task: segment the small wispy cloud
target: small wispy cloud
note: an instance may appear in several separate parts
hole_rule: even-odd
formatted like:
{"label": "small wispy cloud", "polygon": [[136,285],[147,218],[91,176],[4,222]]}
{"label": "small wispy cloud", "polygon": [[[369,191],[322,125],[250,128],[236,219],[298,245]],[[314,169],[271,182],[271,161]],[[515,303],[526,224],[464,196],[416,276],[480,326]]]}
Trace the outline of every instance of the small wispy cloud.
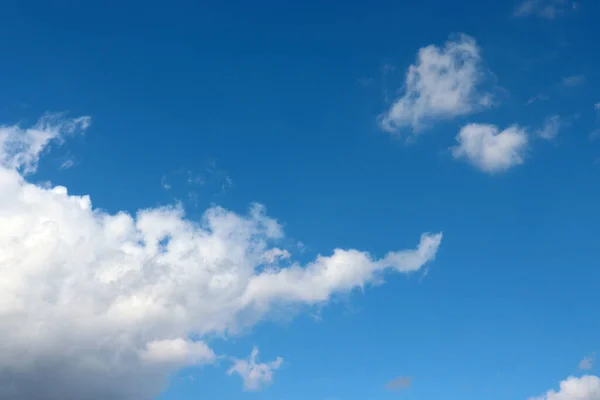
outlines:
{"label": "small wispy cloud", "polygon": [[234,359],[234,364],[228,371],[229,376],[236,373],[243,379],[244,385],[244,389],[248,391],[256,391],[272,383],[274,371],[280,368],[283,363],[283,357],[277,357],[274,361],[266,363],[261,363],[257,362],[259,351],[257,347],[254,347],[250,355],[247,359]]}
{"label": "small wispy cloud", "polygon": [[199,197],[197,193],[193,191],[192,191],[188,193],[188,198],[189,202],[194,206],[192,207],[198,207],[199,203]]}
{"label": "small wispy cloud", "polygon": [[166,190],[170,190],[171,189],[171,185],[168,183],[166,175],[161,178],[161,187]]}
{"label": "small wispy cloud", "polygon": [[0,167],[11,168],[18,169],[26,174],[30,174],[36,172],[39,158],[43,150],[51,143],[55,143],[60,144],[66,137],[77,133],[82,134],[88,129],[91,123],[91,118],[87,116],[80,117],[72,119],[64,119],[65,113],[49,113],[40,119],[37,124],[30,128],[24,129],[17,125],[0,125]]}
{"label": "small wispy cloud", "polygon": [[589,355],[584,357],[580,362],[579,365],[579,369],[584,370],[589,370],[593,368],[595,361],[595,352],[594,352]]}
{"label": "small wispy cloud", "polygon": [[542,128],[537,131],[538,136],[544,139],[549,140],[556,138],[561,128],[564,124],[559,115],[552,115],[554,116],[547,117]]}
{"label": "small wispy cloud", "polygon": [[397,69],[393,64],[385,63],[381,68],[380,72],[381,74],[382,92],[383,100],[385,104],[390,104],[390,92],[392,92],[396,89],[390,90],[390,85],[392,81],[395,81],[394,76],[395,78],[395,73]]}
{"label": "small wispy cloud", "polygon": [[404,376],[400,376],[393,379],[386,384],[386,388],[389,390],[393,390],[408,389],[412,384],[412,380],[414,380],[410,377]]}
{"label": "small wispy cloud", "polygon": [[60,164],[59,169],[61,170],[65,170],[69,169],[74,166],[75,161],[71,158],[65,160]]}
{"label": "small wispy cloud", "polygon": [[205,182],[204,178],[200,175],[195,175],[191,172],[193,171],[188,171],[188,175],[187,184],[190,185],[203,185]]}
{"label": "small wispy cloud", "polygon": [[212,175],[221,181],[221,193],[224,193],[233,186],[233,180],[226,171],[218,167],[217,166],[217,159],[209,159],[208,166],[205,171]]}
{"label": "small wispy cloud", "polygon": [[224,176],[223,181],[221,188],[223,193],[232,187],[233,183],[233,181],[228,175]]}
{"label": "small wispy cloud", "polygon": [[576,9],[579,3],[568,0],[525,0],[518,4],[513,13],[513,17],[518,18],[522,18],[530,16],[537,16],[548,20],[552,20],[566,13],[567,11]]}
{"label": "small wispy cloud", "polygon": [[542,93],[540,93],[530,98],[527,102],[528,105],[539,101],[545,101],[549,100],[549,97],[546,95]]}
{"label": "small wispy cloud", "polygon": [[562,80],[562,85],[565,87],[572,87],[580,85],[584,83],[586,78],[582,75],[569,75],[571,76],[564,77]]}
{"label": "small wispy cloud", "polygon": [[195,208],[199,206],[201,199],[205,199],[211,197],[224,195],[233,185],[233,181],[226,171],[218,167],[215,159],[208,159],[200,169],[182,167],[170,173],[166,173],[161,177],[160,184],[165,191],[171,191],[178,201],[183,201]]}

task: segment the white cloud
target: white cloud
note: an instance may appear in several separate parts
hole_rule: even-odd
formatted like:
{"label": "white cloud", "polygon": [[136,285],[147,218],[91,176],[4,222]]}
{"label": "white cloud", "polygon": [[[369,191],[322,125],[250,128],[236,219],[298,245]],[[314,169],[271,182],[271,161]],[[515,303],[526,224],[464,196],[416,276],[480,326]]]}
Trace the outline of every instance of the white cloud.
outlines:
{"label": "white cloud", "polygon": [[390,132],[396,132],[406,127],[412,127],[413,131],[418,132],[435,120],[451,119],[458,116],[467,115],[493,105],[491,93],[480,92],[479,87],[485,73],[481,62],[480,51],[474,39],[461,33],[455,40],[449,40],[441,48],[434,45],[427,46],[419,50],[416,64],[410,66],[407,72],[404,93],[400,98],[396,100],[388,111],[380,117],[380,124],[383,129]]}
{"label": "white cloud", "polygon": [[594,109],[596,110],[600,110],[600,102],[594,104]]}
{"label": "white cloud", "polygon": [[542,138],[547,140],[551,140],[555,138],[558,134],[563,124],[559,115],[554,115],[546,118],[543,127],[536,132]]}
{"label": "white cloud", "polygon": [[574,9],[577,7],[577,3],[569,0],[525,0],[518,5],[513,14],[513,16],[519,18],[534,15],[546,19],[551,20],[563,14],[570,9]]}
{"label": "white cloud", "polygon": [[579,368],[583,370],[587,370],[592,369],[595,362],[595,353],[591,353],[593,354],[587,356],[583,358],[579,364]]}
{"label": "white cloud", "polygon": [[560,386],[559,391],[550,390],[542,396],[529,398],[529,400],[600,400],[600,378],[592,375],[586,375],[579,378],[577,377],[570,377],[560,382]]}
{"label": "white cloud", "polygon": [[250,391],[256,391],[272,383],[274,371],[280,368],[283,362],[283,357],[277,357],[274,361],[266,363],[259,363],[256,361],[259,351],[257,347],[254,347],[248,359],[238,359],[234,360],[234,365],[229,369],[228,374],[230,375],[236,373],[242,377],[244,384],[244,389]]}
{"label": "white cloud", "polygon": [[64,186],[45,187],[26,182],[23,173],[35,170],[40,153],[50,141],[90,124],[87,119],[41,121],[35,128],[2,127],[0,131],[0,368],[0,399],[54,400],[87,399],[144,400],[153,398],[162,388],[167,376],[182,365],[210,363],[215,357],[203,341],[208,336],[237,334],[270,315],[274,308],[289,305],[321,305],[335,295],[369,284],[386,269],[403,273],[417,270],[435,258],[442,234],[423,234],[417,249],[392,252],[379,260],[362,251],[336,249],[331,256],[321,256],[304,266],[292,262],[290,267],[262,269],[265,259],[280,253],[273,246],[284,237],[279,222],[267,216],[262,206],[254,204],[247,215],[240,215],[217,207],[209,208],[198,222],[186,219],[182,208],[177,206],[142,209],[133,215],[123,212],[112,214],[93,208],[89,196],[70,195]]}
{"label": "white cloud", "polygon": [[528,143],[528,137],[525,130],[515,125],[504,130],[500,131],[497,126],[488,124],[469,124],[462,128],[456,138],[458,145],[452,148],[453,156],[457,159],[465,159],[474,166],[487,173],[496,173],[506,171],[512,167],[523,163]]}

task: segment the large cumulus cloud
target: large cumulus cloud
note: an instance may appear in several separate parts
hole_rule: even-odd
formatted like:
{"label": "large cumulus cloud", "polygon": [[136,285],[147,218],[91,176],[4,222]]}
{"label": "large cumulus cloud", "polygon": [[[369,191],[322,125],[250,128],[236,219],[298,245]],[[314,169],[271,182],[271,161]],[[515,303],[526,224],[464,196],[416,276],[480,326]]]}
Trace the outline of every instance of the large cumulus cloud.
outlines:
{"label": "large cumulus cloud", "polygon": [[90,126],[89,117],[68,120],[46,116],[34,127],[0,126],[0,339],[0,398],[8,400],[50,400],[89,399],[142,400],[152,398],[162,388],[168,374],[184,366],[211,363],[217,357],[203,340],[208,334],[235,334],[268,316],[273,307],[291,304],[308,305],[325,302],[333,295],[366,285],[386,269],[404,273],[417,270],[434,258],[441,240],[441,234],[423,234],[416,249],[391,252],[379,260],[359,250],[336,250],[305,265],[281,258],[289,253],[275,247],[284,234],[278,222],[266,215],[264,207],[254,204],[246,215],[241,215],[216,207],[206,210],[201,221],[186,220],[183,208],[176,206],[140,210],[133,215],[123,212],[110,214],[93,207],[90,197],[69,194],[66,187],[41,187],[27,181],[26,174],[35,171],[39,156],[49,143]]}

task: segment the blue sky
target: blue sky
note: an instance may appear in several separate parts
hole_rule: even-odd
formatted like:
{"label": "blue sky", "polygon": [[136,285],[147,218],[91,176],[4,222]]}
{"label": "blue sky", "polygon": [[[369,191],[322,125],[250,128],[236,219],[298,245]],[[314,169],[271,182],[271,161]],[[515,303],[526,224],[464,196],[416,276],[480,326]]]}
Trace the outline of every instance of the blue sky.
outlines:
{"label": "blue sky", "polygon": [[[59,1],[6,1],[0,8],[0,124],[0,270],[6,278],[0,284],[0,337],[6,338],[0,365],[8,373],[0,382],[9,399],[76,398],[92,393],[120,400],[226,398],[354,400],[359,399],[498,399],[599,400],[600,386],[594,352],[599,348],[599,272],[597,259],[600,193],[600,46],[597,41],[600,4],[590,0],[538,0],[494,2],[424,0],[417,2],[212,2]],[[196,253],[189,264],[177,250],[194,244]],[[87,208],[68,195],[90,196],[94,210]],[[106,372],[122,353],[118,374]],[[66,373],[55,377],[52,365],[64,365]],[[128,214],[135,222],[108,222]],[[73,388],[57,387],[75,381]]]}

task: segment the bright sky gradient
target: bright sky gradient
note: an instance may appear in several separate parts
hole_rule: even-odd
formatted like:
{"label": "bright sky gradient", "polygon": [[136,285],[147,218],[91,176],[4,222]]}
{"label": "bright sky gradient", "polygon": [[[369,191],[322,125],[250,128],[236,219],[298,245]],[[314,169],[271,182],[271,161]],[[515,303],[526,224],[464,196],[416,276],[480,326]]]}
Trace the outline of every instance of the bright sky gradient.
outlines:
{"label": "bright sky gradient", "polygon": [[600,400],[600,373],[595,356],[600,347],[600,233],[600,3],[594,0],[442,1],[251,2],[12,0],[0,4],[0,299],[0,398],[8,400],[178,400],[190,399],[343,400],[481,400]]}

